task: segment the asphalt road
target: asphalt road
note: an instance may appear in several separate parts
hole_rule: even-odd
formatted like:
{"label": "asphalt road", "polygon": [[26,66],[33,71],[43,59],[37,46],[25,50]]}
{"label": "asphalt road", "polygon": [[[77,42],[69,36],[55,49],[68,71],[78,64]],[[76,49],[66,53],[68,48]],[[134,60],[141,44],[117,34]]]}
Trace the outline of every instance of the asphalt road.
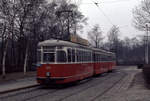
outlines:
{"label": "asphalt road", "polygon": [[[80,82],[80,83],[72,85],[68,85],[67,87],[40,87],[42,86],[26,89],[17,91],[1,95],[0,96],[0,101],[132,101],[130,100],[126,100],[126,97],[124,96],[124,92],[128,91],[133,81],[135,75],[141,71],[132,66],[130,67],[117,67],[119,68],[111,73],[106,73],[100,76],[94,77],[91,78]],[[118,95],[123,94],[121,95],[125,97],[118,96]]]}

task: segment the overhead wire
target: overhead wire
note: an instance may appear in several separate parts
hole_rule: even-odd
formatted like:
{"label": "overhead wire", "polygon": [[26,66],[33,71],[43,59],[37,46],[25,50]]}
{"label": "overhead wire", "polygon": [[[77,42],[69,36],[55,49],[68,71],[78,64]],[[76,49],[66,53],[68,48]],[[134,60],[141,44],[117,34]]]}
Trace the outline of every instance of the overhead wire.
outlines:
{"label": "overhead wire", "polygon": [[110,24],[114,26],[114,25],[110,19],[99,6],[98,3],[99,5],[99,3],[92,0],[92,1],[94,4],[94,6],[95,4],[97,8],[98,6],[98,8],[101,12],[106,18]]}
{"label": "overhead wire", "polygon": [[[122,2],[132,1],[130,0],[117,0],[113,1],[108,1],[100,2],[100,3],[97,1],[96,0],[97,4],[103,4],[101,3],[107,4],[109,4]],[[81,3],[84,4],[94,4],[92,3]]]}

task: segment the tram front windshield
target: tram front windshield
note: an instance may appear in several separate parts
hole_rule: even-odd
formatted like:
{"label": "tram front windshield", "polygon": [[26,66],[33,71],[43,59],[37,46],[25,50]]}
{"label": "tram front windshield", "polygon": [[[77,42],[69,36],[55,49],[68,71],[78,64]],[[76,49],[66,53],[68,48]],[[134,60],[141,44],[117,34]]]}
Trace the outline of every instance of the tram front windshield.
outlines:
{"label": "tram front windshield", "polygon": [[55,54],[56,47],[54,46],[43,46],[43,62],[46,63],[51,62],[55,62],[55,56],[56,52]]}
{"label": "tram front windshield", "polygon": [[61,48],[62,49],[50,48],[49,47],[47,48],[48,47],[44,48],[43,55],[43,61],[44,63],[53,62],[57,62],[60,63],[68,61],[67,60],[66,56],[66,52]]}
{"label": "tram front windshield", "polygon": [[43,56],[43,61],[46,62],[55,62],[55,54],[53,53],[44,53]]}

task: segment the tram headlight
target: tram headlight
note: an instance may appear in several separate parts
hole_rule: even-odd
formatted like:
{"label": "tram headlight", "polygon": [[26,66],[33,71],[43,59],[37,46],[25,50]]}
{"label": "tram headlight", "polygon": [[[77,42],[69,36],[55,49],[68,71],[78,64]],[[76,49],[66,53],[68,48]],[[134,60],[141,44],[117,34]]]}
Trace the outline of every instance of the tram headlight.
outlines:
{"label": "tram headlight", "polygon": [[36,64],[37,69],[38,68],[42,66],[41,64]]}
{"label": "tram headlight", "polygon": [[46,76],[50,76],[50,72],[46,72]]}

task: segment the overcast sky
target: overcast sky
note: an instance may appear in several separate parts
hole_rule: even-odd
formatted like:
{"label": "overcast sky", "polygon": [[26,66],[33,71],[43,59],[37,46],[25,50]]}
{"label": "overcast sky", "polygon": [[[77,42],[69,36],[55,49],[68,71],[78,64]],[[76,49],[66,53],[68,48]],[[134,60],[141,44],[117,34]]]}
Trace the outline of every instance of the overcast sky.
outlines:
{"label": "overcast sky", "polygon": [[[84,33],[83,31],[82,37],[86,37],[87,39],[87,33],[91,28],[93,25],[98,24],[99,24],[102,29],[102,30],[104,33],[106,35],[108,31],[112,26],[112,24],[117,25],[119,27],[120,27],[121,34],[120,37],[122,38],[126,36],[131,37],[135,37],[137,35],[142,35],[143,32],[141,32],[134,28],[132,24],[133,17],[132,16],[132,11],[134,7],[139,5],[141,0],[82,0],[82,2],[80,2],[80,9],[86,17],[88,17],[88,24],[84,29]],[[99,9],[96,5],[94,5],[93,1],[96,2],[100,3],[99,5]],[[102,13],[103,11],[104,13],[104,14]],[[76,0],[79,1],[81,0]]]}

